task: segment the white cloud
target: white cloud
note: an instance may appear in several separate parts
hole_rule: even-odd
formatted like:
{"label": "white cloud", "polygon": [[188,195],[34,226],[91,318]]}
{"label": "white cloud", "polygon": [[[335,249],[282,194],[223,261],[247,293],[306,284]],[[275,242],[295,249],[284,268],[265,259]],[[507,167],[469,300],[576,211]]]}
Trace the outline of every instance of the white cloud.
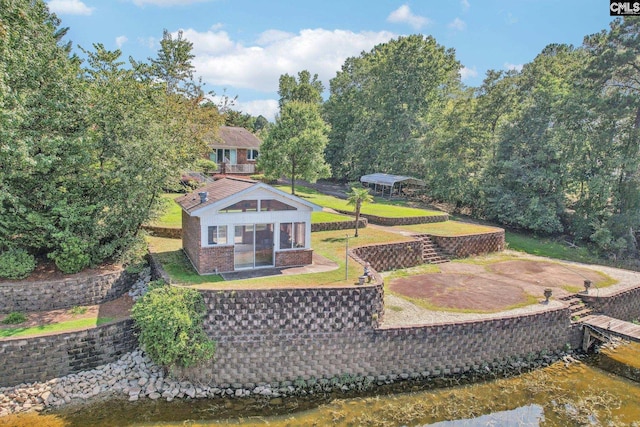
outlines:
{"label": "white cloud", "polygon": [[387,22],[398,23],[406,23],[416,30],[418,30],[427,25],[431,22],[428,18],[421,16],[413,14],[410,9],[408,5],[405,4],[400,7],[392,12],[387,18]]}
{"label": "white cloud", "polygon": [[143,6],[146,4],[158,6],[179,6],[202,2],[210,1],[212,0],[133,0],[133,3],[138,6]]}
{"label": "white cloud", "polygon": [[118,48],[121,48],[128,40],[129,39],[125,36],[124,35],[116,37],[115,41]]}
{"label": "white cloud", "polygon": [[144,38],[140,37],[139,39],[138,37],[138,43],[150,49],[158,49],[160,46],[159,41],[158,39],[154,37],[150,37]]}
{"label": "white cloud", "polygon": [[516,64],[508,63],[504,63],[503,65],[506,70],[515,70],[519,72],[522,71],[523,67],[523,64]]}
{"label": "white cloud", "polygon": [[266,99],[262,100],[256,100],[245,102],[240,102],[236,101],[236,105],[235,109],[239,110],[245,113],[251,114],[253,116],[257,116],[261,115],[271,122],[275,122],[275,116],[278,114],[279,110],[278,100],[274,99]]}
{"label": "white cloud", "polygon": [[216,86],[242,88],[268,92],[277,92],[279,77],[286,73],[294,75],[305,68],[313,74],[317,73],[327,89],[329,81],[340,69],[347,57],[355,56],[395,37],[391,32],[362,32],[358,33],[342,30],[306,29],[295,34],[272,30],[262,33],[254,45],[247,45],[231,40],[227,32],[211,30],[201,33],[191,29],[183,30],[184,37],[193,43],[194,65],[198,74],[207,83]]}
{"label": "white cloud", "polygon": [[451,23],[449,23],[448,27],[454,30],[461,31],[465,30],[466,28],[466,23],[460,19],[456,17]]}
{"label": "white cloud", "polygon": [[468,0],[461,0],[462,11],[463,10],[465,12],[469,10],[470,6],[470,4]]}
{"label": "white cloud", "polygon": [[94,9],[94,8],[89,7],[79,0],[52,0],[48,2],[48,6],[50,11],[60,15],[64,14],[71,15],[91,15]]}
{"label": "white cloud", "polygon": [[460,70],[461,80],[464,81],[468,79],[477,77],[478,73],[476,68],[475,66],[472,68],[464,67]]}

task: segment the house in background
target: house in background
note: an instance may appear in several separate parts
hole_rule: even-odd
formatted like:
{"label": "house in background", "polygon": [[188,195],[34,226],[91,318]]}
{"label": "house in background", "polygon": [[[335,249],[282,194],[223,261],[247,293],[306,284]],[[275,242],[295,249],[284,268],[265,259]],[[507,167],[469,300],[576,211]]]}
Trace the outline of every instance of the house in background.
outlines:
{"label": "house in background", "polygon": [[283,267],[307,265],[312,263],[311,234],[311,211],[321,211],[321,207],[260,182],[234,177],[225,177],[175,200],[182,208],[183,249],[199,274],[208,274],[269,267]]}
{"label": "house in background", "polygon": [[259,151],[262,141],[247,129],[240,127],[221,126],[216,135],[210,135],[207,142],[211,150],[209,158],[218,164],[218,169],[217,174],[232,174],[247,175],[256,173],[255,165],[259,154]]}

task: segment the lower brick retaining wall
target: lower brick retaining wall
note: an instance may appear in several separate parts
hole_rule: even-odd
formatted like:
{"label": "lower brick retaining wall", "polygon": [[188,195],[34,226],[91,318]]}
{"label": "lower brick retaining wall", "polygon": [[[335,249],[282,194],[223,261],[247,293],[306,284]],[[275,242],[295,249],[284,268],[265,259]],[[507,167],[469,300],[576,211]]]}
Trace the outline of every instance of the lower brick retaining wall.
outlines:
{"label": "lower brick retaining wall", "polygon": [[250,389],[254,384],[315,378],[329,378],[346,374],[378,377],[383,376],[420,374],[426,376],[461,373],[515,357],[524,358],[544,352],[559,351],[579,342],[579,330],[570,325],[568,308],[563,308],[520,317],[507,317],[498,319],[450,324],[367,330],[345,330],[337,332],[302,334],[277,333],[255,336],[226,335],[218,337],[212,324],[211,334],[218,342],[215,360],[191,370],[185,370],[181,373],[192,380],[213,384],[239,384]]}
{"label": "lower brick retaining wall", "polygon": [[123,269],[118,267],[110,271],[89,276],[85,273],[72,276],[63,280],[36,282],[27,281],[5,282],[0,283],[0,313],[35,311],[43,311],[99,304],[115,299],[128,291],[137,278],[137,274],[129,274]]}
{"label": "lower brick retaining wall", "polygon": [[48,380],[57,377],[92,369],[100,365],[116,361],[120,356],[135,349],[137,345],[137,339],[134,334],[133,321],[129,319],[115,323],[100,326],[92,329],[47,336],[31,338],[17,338],[0,341],[0,387],[12,386],[17,384]]}
{"label": "lower brick retaining wall", "polygon": [[462,258],[482,254],[502,251],[505,246],[505,232],[501,229],[496,229],[497,231],[488,233],[460,236],[443,236],[429,235],[432,241],[438,245],[446,254],[455,257]]}

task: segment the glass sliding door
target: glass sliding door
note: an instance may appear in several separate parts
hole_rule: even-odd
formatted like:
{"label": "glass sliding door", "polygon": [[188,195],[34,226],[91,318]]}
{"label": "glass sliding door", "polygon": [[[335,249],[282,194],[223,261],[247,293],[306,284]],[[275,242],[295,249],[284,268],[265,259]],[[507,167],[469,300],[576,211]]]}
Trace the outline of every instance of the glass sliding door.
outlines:
{"label": "glass sliding door", "polygon": [[254,268],[254,224],[249,225],[235,225],[234,244],[234,265],[235,269],[239,269]]}
{"label": "glass sliding door", "polygon": [[255,245],[255,267],[273,266],[274,242],[274,224],[255,224],[255,234],[256,238]]}
{"label": "glass sliding door", "polygon": [[246,225],[236,225],[234,228],[234,265],[235,269],[244,269],[258,267],[274,266],[274,224],[248,224]]}

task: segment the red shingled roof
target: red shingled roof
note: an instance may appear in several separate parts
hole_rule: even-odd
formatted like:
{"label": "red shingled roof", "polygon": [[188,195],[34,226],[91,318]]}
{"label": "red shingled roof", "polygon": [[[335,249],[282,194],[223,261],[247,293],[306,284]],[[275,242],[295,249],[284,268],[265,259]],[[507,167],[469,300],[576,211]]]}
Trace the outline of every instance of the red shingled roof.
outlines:
{"label": "red shingled roof", "polygon": [[[209,205],[258,184],[257,181],[246,179],[226,177],[222,179],[217,180],[181,197],[177,198],[176,201],[183,209],[189,213],[201,208]],[[201,192],[208,192],[207,202],[201,203],[199,193]]]}
{"label": "red shingled roof", "polygon": [[262,141],[245,128],[239,127],[221,126],[218,131],[217,135],[207,135],[205,138],[209,146],[213,148],[231,148],[254,149],[259,149]]}

